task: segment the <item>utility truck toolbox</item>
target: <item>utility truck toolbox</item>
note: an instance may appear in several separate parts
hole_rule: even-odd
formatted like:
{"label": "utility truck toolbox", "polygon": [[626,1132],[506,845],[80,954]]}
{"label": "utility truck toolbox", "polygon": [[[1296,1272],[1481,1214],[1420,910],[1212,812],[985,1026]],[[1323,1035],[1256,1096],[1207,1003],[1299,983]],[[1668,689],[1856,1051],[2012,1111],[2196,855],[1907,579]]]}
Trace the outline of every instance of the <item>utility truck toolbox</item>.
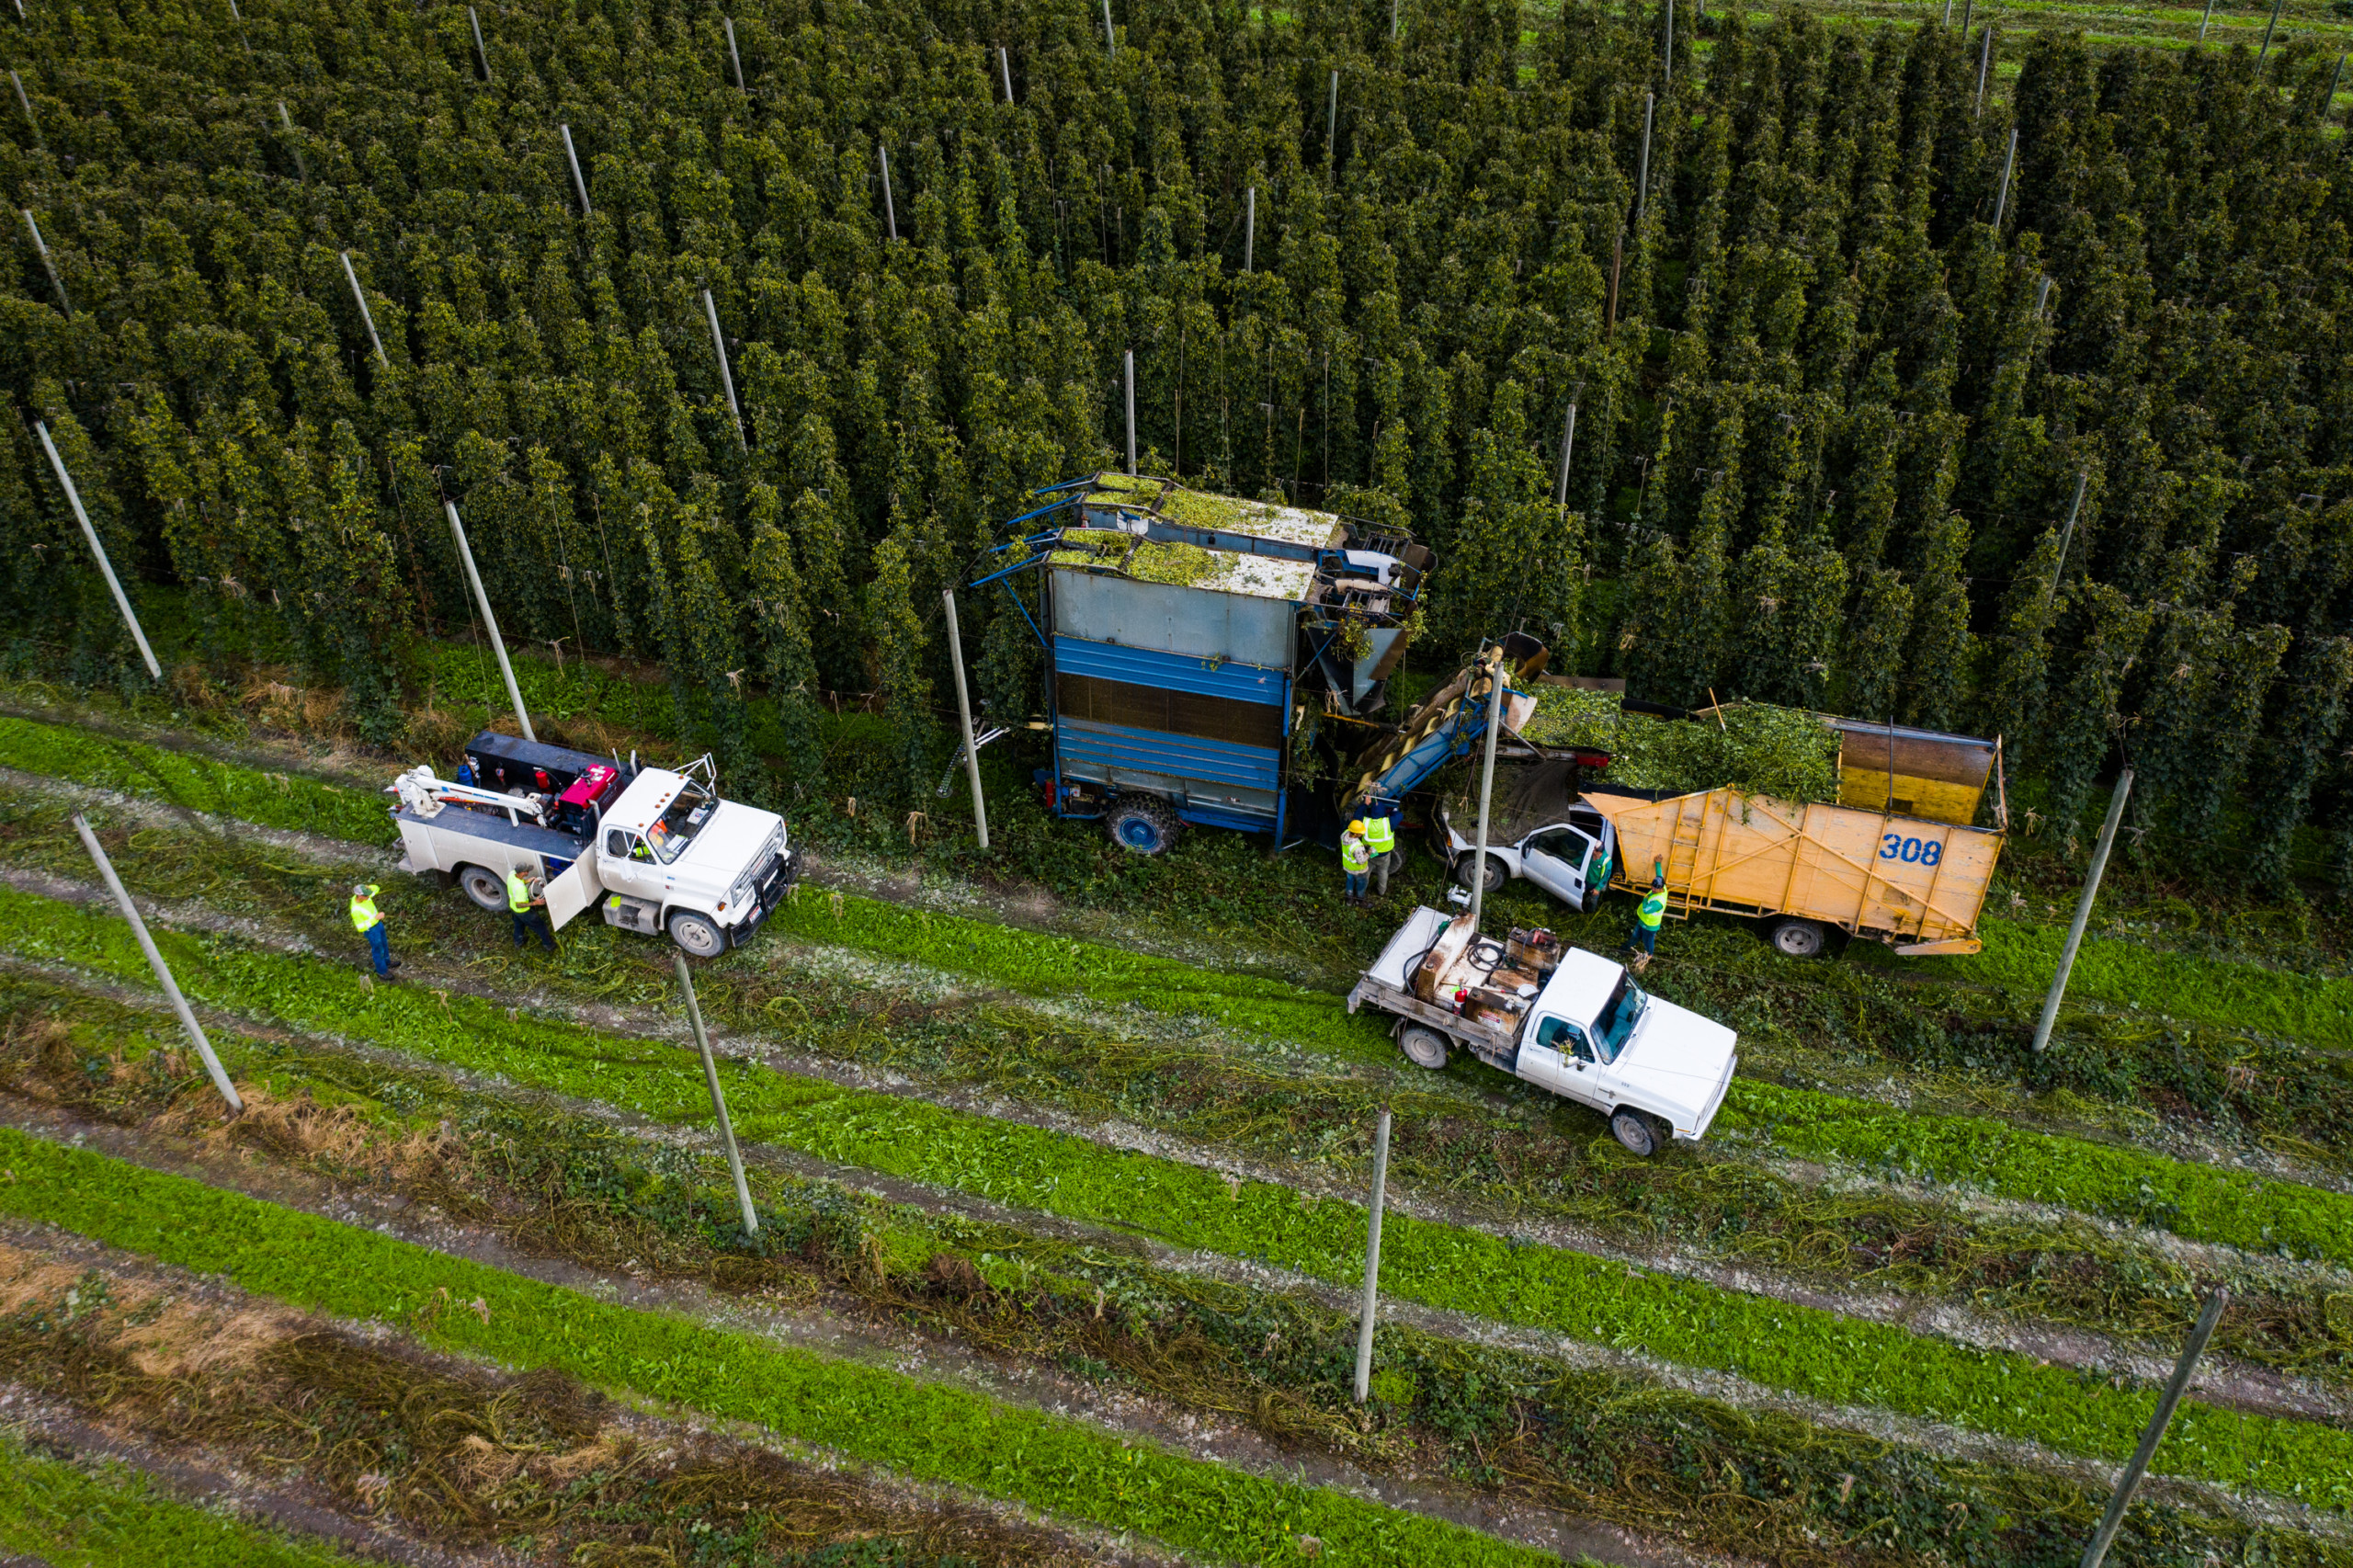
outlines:
{"label": "utility truck toolbox", "polygon": [[1736,1065],[1736,1035],[1728,1028],[1643,992],[1624,967],[1590,951],[1566,947],[1549,930],[1516,929],[1501,941],[1477,934],[1469,914],[1454,916],[1424,906],[1414,911],[1348,995],[1350,1013],[1368,1004],[1396,1017],[1392,1032],[1408,1059],[1432,1071],[1443,1067],[1458,1045],[1491,1066],[1602,1112],[1620,1143],[1637,1155],[1648,1155],[1671,1137],[1694,1142],[1704,1136],[1722,1103]]}
{"label": "utility truck toolbox", "polygon": [[559,929],[589,909],[601,908],[606,923],[649,934],[666,934],[689,954],[710,958],[748,940],[789,892],[801,865],[780,815],[721,798],[708,756],[673,772],[486,733],[468,744],[465,764],[475,783],[442,780],[425,766],[407,770],[391,787],[405,852],[404,869],[453,879],[485,911],[506,911],[506,876],[512,870],[543,897],[551,926]]}

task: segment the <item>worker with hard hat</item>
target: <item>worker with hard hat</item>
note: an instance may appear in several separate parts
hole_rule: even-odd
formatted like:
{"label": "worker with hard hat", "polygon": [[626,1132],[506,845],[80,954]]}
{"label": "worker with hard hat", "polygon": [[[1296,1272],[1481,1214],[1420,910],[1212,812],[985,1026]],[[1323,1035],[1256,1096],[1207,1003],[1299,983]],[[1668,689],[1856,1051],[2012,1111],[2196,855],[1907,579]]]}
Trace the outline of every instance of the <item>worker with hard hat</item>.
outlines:
{"label": "worker with hard hat", "polygon": [[1638,906],[1635,924],[1630,932],[1627,943],[1628,949],[1639,949],[1632,966],[1637,972],[1647,968],[1655,952],[1655,941],[1667,904],[1664,864],[1654,859],[1654,877],[1653,884]]}
{"label": "worker with hard hat", "polygon": [[1370,861],[1373,891],[1377,895],[1385,897],[1390,875],[1399,858],[1392,806],[1368,797],[1359,803],[1359,812]]}
{"label": "worker with hard hat", "polygon": [[374,884],[353,884],[348,911],[354,926],[368,941],[376,977],[389,981],[396,978],[392,972],[402,961],[391,956],[385,921],[373,901],[381,887]]}
{"label": "worker with hard hat", "polygon": [[1340,855],[1346,880],[1346,896],[1351,903],[1363,903],[1373,857],[1368,844],[1365,822],[1359,819],[1349,822],[1340,842]]}
{"label": "worker with hard hat", "polygon": [[506,890],[510,911],[515,946],[519,949],[525,947],[527,935],[535,930],[546,951],[557,951],[546,916],[541,912],[545,903],[544,894],[536,892],[511,866],[506,875]]}

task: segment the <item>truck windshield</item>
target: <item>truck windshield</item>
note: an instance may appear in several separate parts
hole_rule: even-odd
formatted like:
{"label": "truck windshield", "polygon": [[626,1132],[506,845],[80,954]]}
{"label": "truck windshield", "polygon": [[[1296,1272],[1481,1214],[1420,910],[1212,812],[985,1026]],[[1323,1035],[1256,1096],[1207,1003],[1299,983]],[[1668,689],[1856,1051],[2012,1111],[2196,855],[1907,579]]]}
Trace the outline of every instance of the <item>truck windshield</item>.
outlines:
{"label": "truck windshield", "polygon": [[1613,1062],[1633,1029],[1647,1003],[1647,996],[1622,972],[1595,1021],[1593,1032],[1603,1062]]}
{"label": "truck windshield", "polygon": [[716,801],[696,785],[687,784],[647,830],[647,842],[657,859],[664,864],[673,863],[686,851],[694,837],[715,813]]}

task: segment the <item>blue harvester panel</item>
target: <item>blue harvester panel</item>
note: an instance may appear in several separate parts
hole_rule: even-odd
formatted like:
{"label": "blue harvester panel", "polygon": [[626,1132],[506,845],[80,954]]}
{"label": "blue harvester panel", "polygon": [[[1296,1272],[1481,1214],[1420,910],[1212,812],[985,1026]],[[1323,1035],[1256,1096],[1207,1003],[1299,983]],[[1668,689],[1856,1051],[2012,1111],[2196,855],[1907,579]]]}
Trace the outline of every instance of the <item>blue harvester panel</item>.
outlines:
{"label": "blue harvester panel", "polygon": [[1209,697],[1278,706],[1283,699],[1286,676],[1283,670],[1186,655],[1176,655],[1058,635],[1054,640],[1056,673],[1078,675]]}
{"label": "blue harvester panel", "polygon": [[1158,723],[1111,722],[1074,712],[1067,704],[1057,713],[1055,740],[1062,778],[1150,791],[1170,798],[1187,819],[1261,830],[1274,825],[1278,815],[1283,756],[1281,744],[1243,744],[1226,736],[1244,732],[1279,743],[1287,720],[1288,671],[1196,655],[1166,653],[1058,635],[1053,641],[1056,676],[1111,685],[1095,687],[1106,708],[1124,719],[1151,717]]}

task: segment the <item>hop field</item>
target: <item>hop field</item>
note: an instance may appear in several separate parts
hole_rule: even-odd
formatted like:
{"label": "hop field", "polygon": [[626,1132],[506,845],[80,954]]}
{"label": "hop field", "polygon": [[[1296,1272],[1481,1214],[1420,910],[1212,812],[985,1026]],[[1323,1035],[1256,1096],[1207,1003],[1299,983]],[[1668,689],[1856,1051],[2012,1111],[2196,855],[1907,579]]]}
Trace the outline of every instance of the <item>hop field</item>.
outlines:
{"label": "hop field", "polygon": [[[1780,1568],[2074,1563],[2199,1303],[2233,1294],[2111,1562],[2353,1564],[2353,183],[2341,56],[2353,25],[2320,1],[2160,7],[24,1],[1,49],[0,174],[17,233],[0,268],[0,1550],[57,1562],[418,1560],[942,1568],[1106,1561],[1513,1564],[1688,1554]],[[1406,528],[1435,552],[1395,690],[1429,689],[1486,638],[1539,637],[1554,667],[1706,717],[1663,723],[1548,685],[1529,733],[1612,753],[1614,782],[1836,799],[1821,711],[2002,737],[2016,821],[1975,959],[1790,963],[1730,920],[1678,923],[1650,982],[1737,1028],[1743,1063],[1711,1138],[1641,1164],[1594,1117],[1472,1062],[1430,1074],[1340,999],[1408,900],[1437,903],[1445,872],[1412,836],[1388,907],[1347,905],[1327,858],[1199,831],[1148,862],[1038,803],[1031,727],[1055,702],[1022,588],[959,597],[994,844],[983,853],[951,771],[954,671],[940,599],[997,564],[1039,486],[1134,461],[1199,520],[1281,506]],[[743,1148],[739,1199],[663,949],[588,919],[537,951],[431,885],[394,877],[381,786],[398,766],[453,762],[479,727],[508,722],[486,606],[542,735],[602,755],[715,756],[729,793],[787,812],[813,878],[753,945],[699,971]],[[2048,1051],[2034,1020],[2106,780],[2139,782],[2101,914]],[[226,1118],[66,818],[85,812],[250,1108]],[[1394,1116],[1369,1398],[1354,1394],[1372,1123]],[[1522,884],[1492,916],[1607,950],[1623,910],[1567,915]],[[381,881],[402,978],[367,974],[337,889]],[[1189,545],[1129,551],[1128,571],[1172,585],[1203,581]],[[1294,757],[1301,778],[1345,776],[1333,719]],[[470,593],[449,526],[461,516],[485,593]]]}

